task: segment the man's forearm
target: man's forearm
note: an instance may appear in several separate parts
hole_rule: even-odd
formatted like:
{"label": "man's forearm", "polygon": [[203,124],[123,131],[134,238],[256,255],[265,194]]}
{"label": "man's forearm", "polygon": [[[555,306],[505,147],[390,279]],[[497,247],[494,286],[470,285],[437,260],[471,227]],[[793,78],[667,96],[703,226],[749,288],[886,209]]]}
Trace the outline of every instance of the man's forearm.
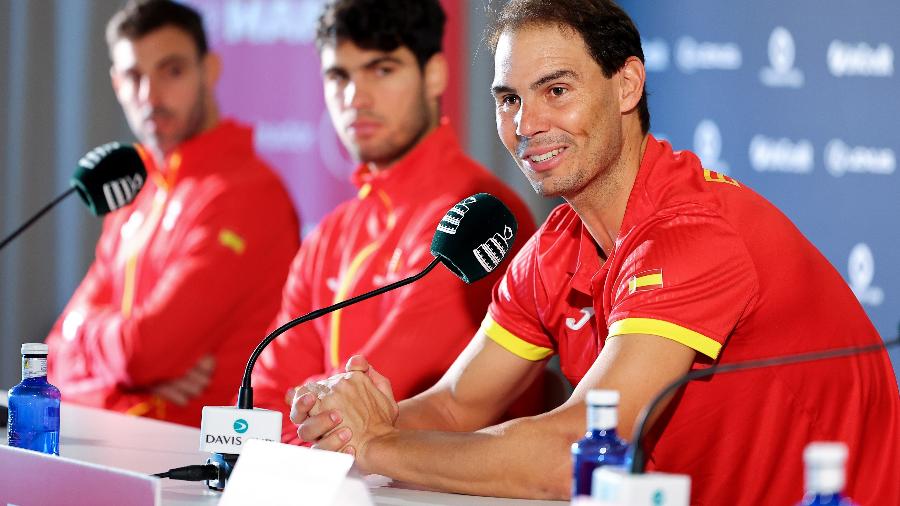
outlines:
{"label": "man's forearm", "polygon": [[363,456],[365,469],[401,481],[450,492],[489,496],[543,499],[565,499],[569,497],[571,476],[570,445],[583,434],[583,410],[569,409],[530,418],[518,419],[472,433],[461,433],[407,430],[401,429],[370,441]]}

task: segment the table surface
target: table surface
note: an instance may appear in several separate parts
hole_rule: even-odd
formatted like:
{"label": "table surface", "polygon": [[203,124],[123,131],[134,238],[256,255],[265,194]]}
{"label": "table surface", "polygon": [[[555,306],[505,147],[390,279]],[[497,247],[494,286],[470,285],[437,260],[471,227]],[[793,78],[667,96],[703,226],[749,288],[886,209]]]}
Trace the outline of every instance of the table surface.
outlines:
{"label": "table surface", "polygon": [[[61,409],[60,455],[73,459],[141,473],[152,474],[187,465],[205,463],[209,454],[198,451],[200,439],[200,429],[64,403]],[[421,490],[405,484],[394,482],[389,485],[370,489],[375,504],[381,506],[439,505],[444,506],[470,505],[481,506],[544,506],[568,504],[561,501],[536,501],[460,495]],[[216,505],[221,494],[207,489],[202,483],[162,480],[162,501],[165,506]],[[7,405],[7,392],[0,389],[0,405]],[[0,444],[6,444],[6,428],[0,430]]]}

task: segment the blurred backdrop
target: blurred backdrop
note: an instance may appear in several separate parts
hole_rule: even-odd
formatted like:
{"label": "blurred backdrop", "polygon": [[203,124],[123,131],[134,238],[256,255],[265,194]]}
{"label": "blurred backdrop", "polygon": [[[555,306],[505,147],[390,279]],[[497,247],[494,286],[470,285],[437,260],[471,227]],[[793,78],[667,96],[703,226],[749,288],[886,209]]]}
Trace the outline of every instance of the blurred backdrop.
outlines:
{"label": "blurred backdrop", "polygon": [[[894,69],[894,51],[900,47],[900,4],[895,0],[871,0],[849,3],[837,0],[755,1],[676,0],[622,0],[643,35],[653,133],[679,148],[695,150],[707,167],[745,182],[781,208],[844,276],[884,338],[896,337],[900,320],[900,184],[896,170],[900,142],[895,123],[900,114],[900,83]],[[107,20],[122,2],[111,0],[0,0],[0,197],[0,237],[8,233],[64,189],[82,153],[111,140],[132,140],[109,83],[109,60],[103,33]],[[324,108],[313,30],[322,0],[189,0],[204,13],[211,46],[224,57],[224,72],[217,91],[224,113],[255,125],[257,149],[279,170],[301,214],[304,235],[335,205],[355,193],[347,178],[354,165],[335,136]],[[19,381],[19,343],[42,340],[90,264],[101,223],[74,199],[65,202],[0,254],[0,389]],[[497,139],[489,90],[494,68],[490,52],[482,43],[488,0],[442,0],[449,18],[444,45],[451,63],[451,87],[442,104],[469,153],[510,183],[527,199],[538,221],[557,203],[536,197]],[[900,351],[891,354],[900,373]]]}

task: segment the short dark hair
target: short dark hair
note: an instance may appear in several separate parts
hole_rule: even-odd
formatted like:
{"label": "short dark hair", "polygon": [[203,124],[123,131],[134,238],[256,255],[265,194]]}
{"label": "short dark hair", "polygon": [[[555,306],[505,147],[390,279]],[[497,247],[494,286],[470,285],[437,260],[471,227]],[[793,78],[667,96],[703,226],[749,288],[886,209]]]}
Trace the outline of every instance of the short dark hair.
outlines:
{"label": "short dark hair", "polygon": [[382,51],[392,51],[402,46],[412,50],[421,69],[434,54],[441,52],[446,16],[438,0],[331,0],[326,4],[318,22],[316,36],[316,45],[320,51],[325,45],[349,41],[363,49],[372,49]]}
{"label": "short dark hair", "polygon": [[208,53],[207,41],[202,18],[196,10],[188,6],[169,0],[131,0],[120,10],[114,14],[107,25],[106,34],[107,43],[110,48],[120,39],[136,40],[156,30],[166,26],[172,26],[182,30],[192,38],[195,44],[198,56],[202,57]]}
{"label": "short dark hair", "polygon": [[[644,56],[639,32],[630,17],[613,0],[511,0],[494,15],[487,31],[487,40],[491,50],[495,52],[499,36],[507,30],[515,30],[530,25],[557,25],[575,30],[584,41],[592,57],[602,69],[604,76],[610,77],[623,67],[628,57],[635,56],[644,62]],[[650,117],[646,88],[638,105],[639,118],[643,133],[648,133],[650,126]]]}

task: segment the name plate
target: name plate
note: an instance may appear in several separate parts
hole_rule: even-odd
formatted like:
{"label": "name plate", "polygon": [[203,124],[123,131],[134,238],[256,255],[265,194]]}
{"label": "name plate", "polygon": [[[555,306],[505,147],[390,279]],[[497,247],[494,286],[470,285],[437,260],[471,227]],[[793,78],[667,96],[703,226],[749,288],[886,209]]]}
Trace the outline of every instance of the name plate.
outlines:
{"label": "name plate", "polygon": [[88,504],[96,506],[119,506],[125,504],[137,506],[161,506],[161,493],[160,480],[150,476],[17,448],[0,445],[0,504],[22,505]]}
{"label": "name plate", "polygon": [[251,440],[246,443],[222,495],[219,506],[237,506],[249,504],[282,505],[337,505],[339,500],[342,505],[372,505],[367,489],[357,480],[354,490],[343,490],[348,472],[353,463],[353,457],[345,454],[259,440]]}

